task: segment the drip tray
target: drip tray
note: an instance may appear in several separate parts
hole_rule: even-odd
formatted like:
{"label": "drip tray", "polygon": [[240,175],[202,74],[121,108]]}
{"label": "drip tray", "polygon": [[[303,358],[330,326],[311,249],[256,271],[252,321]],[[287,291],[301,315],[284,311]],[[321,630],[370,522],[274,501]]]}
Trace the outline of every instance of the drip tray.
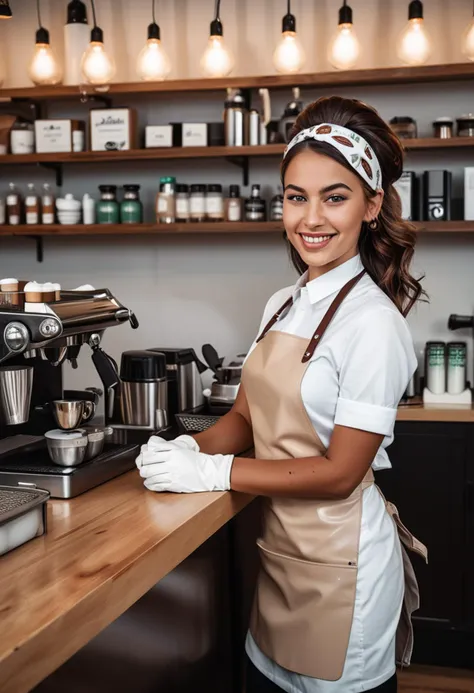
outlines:
{"label": "drip tray", "polygon": [[22,484],[34,485],[38,488],[48,490],[52,498],[70,499],[134,468],[140,445],[135,444],[121,445],[106,443],[103,452],[92,460],[75,467],[62,467],[52,463],[46,448],[35,450],[19,452],[0,460],[0,485],[15,486]]}

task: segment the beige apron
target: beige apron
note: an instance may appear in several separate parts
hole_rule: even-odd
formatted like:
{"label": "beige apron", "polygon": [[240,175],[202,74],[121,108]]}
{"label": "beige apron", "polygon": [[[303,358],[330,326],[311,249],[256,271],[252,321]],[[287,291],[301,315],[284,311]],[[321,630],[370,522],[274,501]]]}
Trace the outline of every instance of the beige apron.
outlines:
{"label": "beige apron", "polygon": [[[363,490],[375,482],[370,468],[362,482],[347,499],[336,501],[321,501],[287,498],[264,498],[263,536],[257,541],[261,562],[250,626],[253,638],[267,656],[288,670],[319,679],[336,680],[342,676],[352,623],[355,601]],[[243,369],[242,380],[248,402],[252,422],[256,459],[278,459],[323,456],[326,452],[307,414],[301,396],[301,383],[315,348],[345,297],[362,276],[362,272],[344,286],[334,300],[310,341],[291,334],[269,330],[292,303],[291,297],[271,319],[260,336]],[[409,664],[412,648],[411,614],[418,606],[418,588],[410,560],[402,547],[406,580],[404,605],[399,632],[402,636],[397,648],[401,663]],[[387,503],[387,509],[402,529],[399,537],[408,546],[426,556],[426,549],[400,524],[395,507]]]}

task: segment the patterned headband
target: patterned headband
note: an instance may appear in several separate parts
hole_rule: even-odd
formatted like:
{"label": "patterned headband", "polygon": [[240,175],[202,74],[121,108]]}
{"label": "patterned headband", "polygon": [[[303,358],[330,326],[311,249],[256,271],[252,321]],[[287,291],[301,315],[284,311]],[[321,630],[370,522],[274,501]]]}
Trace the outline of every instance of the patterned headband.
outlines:
{"label": "patterned headband", "polygon": [[292,148],[303,141],[311,139],[328,143],[340,151],[351,166],[373,190],[381,189],[382,185],[382,178],[380,165],[373,149],[363,137],[349,129],[338,125],[324,123],[302,130],[292,139],[286,148],[284,158]]}

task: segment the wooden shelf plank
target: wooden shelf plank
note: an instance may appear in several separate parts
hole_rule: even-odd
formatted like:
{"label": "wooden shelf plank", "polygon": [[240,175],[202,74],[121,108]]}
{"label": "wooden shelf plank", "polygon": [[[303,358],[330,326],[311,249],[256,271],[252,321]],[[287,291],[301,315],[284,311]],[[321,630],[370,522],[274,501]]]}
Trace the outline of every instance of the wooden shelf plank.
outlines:
{"label": "wooden shelf plank", "polygon": [[[157,224],[149,223],[136,225],[132,224],[123,224],[111,225],[103,224],[85,225],[81,224],[75,225],[38,225],[0,226],[0,236],[102,236],[119,235],[123,236],[187,234],[246,233],[283,233],[283,226],[281,222],[203,222],[201,223],[187,223]],[[474,221],[450,221],[448,222],[416,222],[415,226],[421,233],[474,233]]]}
{"label": "wooden shelf plank", "polygon": [[[255,157],[276,156],[282,156],[285,148],[284,144],[263,145],[234,147],[221,146],[205,147],[176,147],[152,149],[142,149],[119,151],[78,152],[17,155],[8,154],[0,156],[0,165],[21,165],[51,163],[63,164],[124,161],[134,161],[183,159]],[[454,137],[449,139],[431,138],[420,138],[402,141],[406,151],[415,150],[461,148],[469,148],[474,147],[474,137]]]}
{"label": "wooden shelf plank", "polygon": [[[455,63],[449,64],[412,67],[396,67],[323,72],[292,75],[247,76],[212,79],[189,79],[167,80],[160,82],[137,82],[111,84],[105,94],[109,96],[128,94],[212,91],[225,91],[226,87],[241,88],[290,88],[294,86],[319,88],[330,87],[399,84],[419,83],[474,79],[474,65],[470,63]],[[0,89],[0,99],[19,99],[80,98],[82,93],[79,87],[58,85],[58,86],[9,88]],[[81,85],[84,92],[92,94],[96,93],[92,87]]]}
{"label": "wooden shelf plank", "polygon": [[474,423],[474,407],[470,405],[421,405],[400,405],[397,412],[397,421],[453,422],[464,423]]}

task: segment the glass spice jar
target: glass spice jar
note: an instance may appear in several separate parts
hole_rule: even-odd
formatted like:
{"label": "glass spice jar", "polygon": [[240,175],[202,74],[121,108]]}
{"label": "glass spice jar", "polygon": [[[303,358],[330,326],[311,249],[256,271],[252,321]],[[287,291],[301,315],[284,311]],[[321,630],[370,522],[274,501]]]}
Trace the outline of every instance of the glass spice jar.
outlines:
{"label": "glass spice jar", "polygon": [[166,224],[174,223],[176,218],[176,178],[168,176],[160,178],[160,186],[156,204],[157,210],[157,222]]}
{"label": "glass spice jar", "polygon": [[99,188],[101,195],[101,197],[97,204],[96,210],[97,214],[97,224],[118,224],[120,216],[119,204],[118,203],[116,197],[117,186],[113,185],[100,185]]}
{"label": "glass spice jar", "polygon": [[132,184],[124,185],[124,198],[120,205],[120,213],[121,223],[130,224],[140,224],[143,220],[143,207],[139,197],[140,185]]}
{"label": "glass spice jar", "polygon": [[474,114],[466,114],[457,119],[457,135],[463,137],[474,137]]}
{"label": "glass spice jar", "polygon": [[194,184],[190,186],[190,220],[193,222],[203,222],[206,218],[206,186],[202,184]]}
{"label": "glass spice jar", "polygon": [[417,137],[417,125],[415,120],[407,116],[401,117],[393,117],[389,122],[391,128],[400,139],[412,139]]}
{"label": "glass spice jar", "polygon": [[451,138],[453,135],[453,120],[449,117],[440,117],[433,122],[433,131],[434,137],[444,139]]}
{"label": "glass spice jar", "polygon": [[210,184],[208,186],[206,198],[206,217],[207,221],[220,222],[224,220],[224,202],[222,190],[222,186],[219,184]]}
{"label": "glass spice jar", "polygon": [[182,223],[189,222],[190,218],[190,209],[189,186],[185,184],[176,184],[176,222]]}
{"label": "glass spice jar", "polygon": [[240,197],[240,189],[238,185],[229,185],[229,197],[225,201],[225,217],[226,221],[236,222],[240,222],[242,219],[242,201]]}

